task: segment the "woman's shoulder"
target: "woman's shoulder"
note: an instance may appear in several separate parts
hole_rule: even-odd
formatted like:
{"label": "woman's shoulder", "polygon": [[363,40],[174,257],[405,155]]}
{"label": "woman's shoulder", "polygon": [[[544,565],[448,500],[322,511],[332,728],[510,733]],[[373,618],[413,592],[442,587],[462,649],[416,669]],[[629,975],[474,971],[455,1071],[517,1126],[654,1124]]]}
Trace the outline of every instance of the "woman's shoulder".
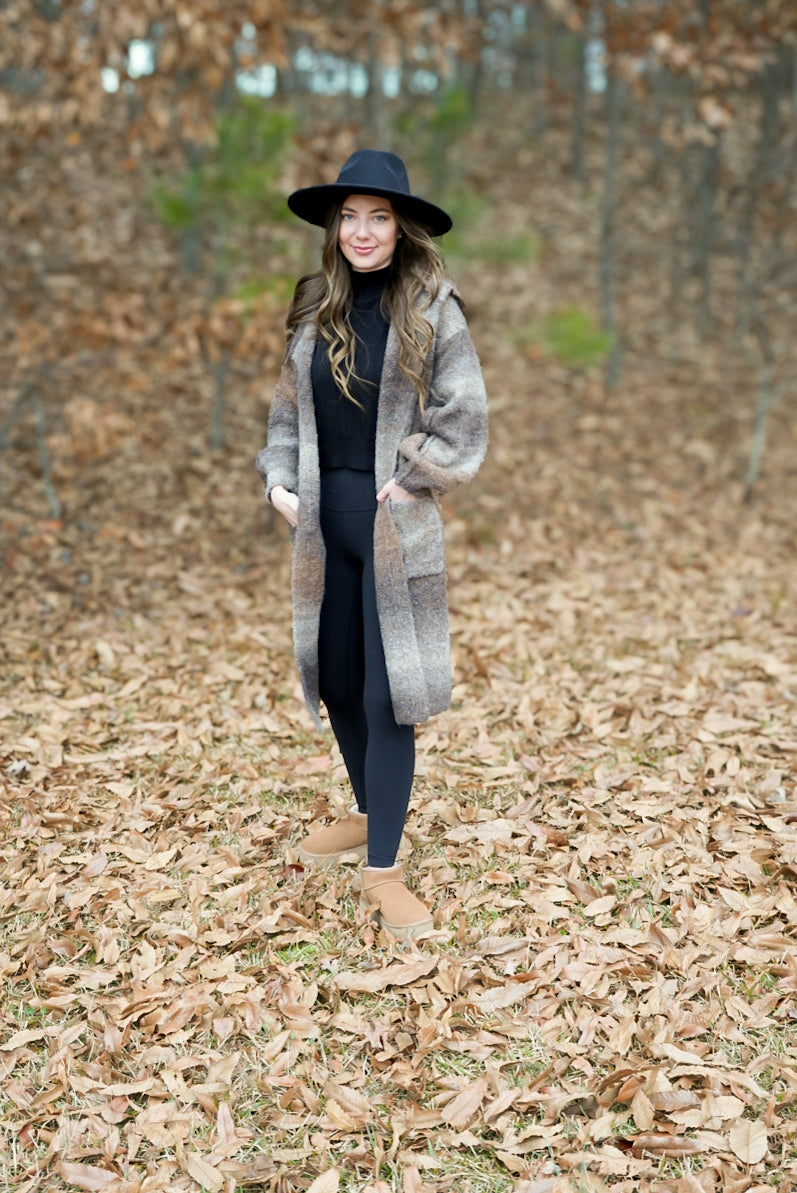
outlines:
{"label": "woman's shoulder", "polygon": [[465,304],[461,294],[455,283],[449,276],[445,275],[439,284],[430,304],[427,316],[431,315],[439,330],[442,325],[451,324],[458,326],[465,322]]}
{"label": "woman's shoulder", "polygon": [[452,304],[464,310],[465,305],[464,300],[458,288],[453,280],[446,274],[441,291],[442,302]]}
{"label": "woman's shoulder", "polygon": [[447,273],[439,277],[428,277],[422,284],[417,302],[427,316],[434,313],[451,304],[464,308],[464,302],[454,282]]}

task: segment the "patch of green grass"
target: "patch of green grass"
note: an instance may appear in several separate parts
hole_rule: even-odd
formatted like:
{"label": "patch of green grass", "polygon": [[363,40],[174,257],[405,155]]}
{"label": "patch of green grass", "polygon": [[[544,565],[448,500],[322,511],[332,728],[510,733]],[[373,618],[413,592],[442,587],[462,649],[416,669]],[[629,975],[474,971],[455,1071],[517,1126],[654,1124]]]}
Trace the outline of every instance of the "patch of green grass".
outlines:
{"label": "patch of green grass", "polygon": [[656,902],[651,895],[647,902],[647,912],[651,922],[659,924],[660,926],[671,927],[675,925],[675,921],[669,906],[660,902]]}
{"label": "patch of green grass", "polygon": [[499,543],[500,539],[494,526],[486,523],[476,523],[468,528],[468,536],[472,543],[477,546],[492,546]]}
{"label": "patch of green grass", "polygon": [[480,1148],[471,1147],[456,1152],[450,1151],[440,1158],[442,1163],[434,1170],[436,1178],[445,1181],[453,1187],[471,1193],[508,1193],[513,1188],[515,1181],[507,1172],[493,1152]]}
{"label": "patch of green grass", "polygon": [[477,196],[458,193],[443,199],[441,204],[451,217],[453,222],[453,228],[443,236],[441,244],[445,259],[460,259],[470,255],[480,218],[486,210],[487,204]]}
{"label": "patch of green grass", "polygon": [[539,258],[540,247],[538,239],[529,233],[522,233],[514,236],[507,236],[487,239],[483,241],[476,241],[471,247],[472,254],[478,258],[493,264],[501,264],[532,263]]}
{"label": "patch of green grass", "polygon": [[611,347],[611,337],[600,328],[594,314],[584,307],[570,306],[551,313],[543,319],[535,319],[512,337],[520,347],[531,348],[536,346],[567,367],[582,369],[603,365]]}
{"label": "patch of green grass", "polygon": [[702,1170],[704,1166],[704,1159],[700,1154],[676,1159],[664,1157],[660,1158],[657,1174],[666,1179],[679,1179],[687,1175],[694,1175]]}
{"label": "patch of green grass", "polygon": [[721,967],[721,972],[733,991],[748,999],[768,993],[777,988],[779,980],[778,976],[770,970],[756,970],[748,965],[738,967],[731,963],[727,963]]}
{"label": "patch of green grass", "polygon": [[539,238],[529,231],[510,232],[497,236],[493,234],[492,225],[488,220],[489,204],[479,196],[462,192],[455,192],[443,197],[442,204],[452,218],[453,227],[442,239],[442,249],[446,259],[476,258],[494,264],[533,263],[539,258],[541,248]]}
{"label": "patch of green grass", "polygon": [[[613,1135],[616,1137],[628,1138],[638,1134],[639,1130],[632,1116],[629,1115],[627,1118],[618,1120],[613,1126]],[[617,1110],[618,1114],[627,1109],[627,1107],[618,1105]]]}
{"label": "patch of green grass", "polygon": [[470,222],[467,218],[461,226],[456,226],[445,236],[444,254],[447,259],[475,258],[492,264],[505,265],[516,263],[532,263],[538,259],[540,250],[539,240],[531,234],[525,233],[495,237],[480,235],[477,221]]}
{"label": "patch of green grass", "polygon": [[291,300],[297,279],[293,275],[278,273],[274,273],[265,278],[252,279],[243,284],[237,292],[236,296],[249,306],[262,297],[273,297],[280,307],[286,306]]}
{"label": "patch of green grass", "polygon": [[565,365],[583,368],[599,365],[604,361],[611,347],[611,340],[608,334],[600,329],[592,313],[584,308],[572,306],[553,313],[546,319],[544,328],[545,342],[549,351]]}
{"label": "patch of green grass", "polygon": [[287,964],[307,964],[321,957],[325,957],[334,951],[334,944],[329,938],[321,938],[314,941],[301,941],[287,945],[276,950],[276,956],[283,962]]}
{"label": "patch of green grass", "polygon": [[639,894],[642,889],[642,884],[637,878],[630,876],[616,880],[616,895],[618,900],[627,898]]}
{"label": "patch of green grass", "polygon": [[466,1078],[474,1081],[484,1073],[484,1062],[471,1054],[447,1049],[436,1054],[436,1069],[438,1073],[444,1076],[448,1075]]}
{"label": "patch of green grass", "polygon": [[530,1023],[527,1038],[521,1039],[509,1039],[505,1048],[501,1063],[502,1070],[508,1069],[524,1077],[535,1076],[546,1068],[550,1062],[549,1052],[539,1031],[534,1025]]}

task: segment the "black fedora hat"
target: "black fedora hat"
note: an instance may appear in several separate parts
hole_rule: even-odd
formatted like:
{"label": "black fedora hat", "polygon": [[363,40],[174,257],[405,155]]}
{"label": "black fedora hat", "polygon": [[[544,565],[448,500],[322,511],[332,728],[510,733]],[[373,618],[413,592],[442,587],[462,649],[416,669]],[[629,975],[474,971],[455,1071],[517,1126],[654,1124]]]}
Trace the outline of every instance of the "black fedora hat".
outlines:
{"label": "black fedora hat", "polygon": [[452,220],[442,209],[411,193],[406,168],[401,158],[388,151],[365,149],[354,152],[342,168],[335,183],[303,188],[292,193],[288,199],[288,206],[293,213],[312,224],[323,226],[330,206],[350,194],[372,194],[389,198],[399,210],[426,225],[433,236],[442,235],[452,227]]}

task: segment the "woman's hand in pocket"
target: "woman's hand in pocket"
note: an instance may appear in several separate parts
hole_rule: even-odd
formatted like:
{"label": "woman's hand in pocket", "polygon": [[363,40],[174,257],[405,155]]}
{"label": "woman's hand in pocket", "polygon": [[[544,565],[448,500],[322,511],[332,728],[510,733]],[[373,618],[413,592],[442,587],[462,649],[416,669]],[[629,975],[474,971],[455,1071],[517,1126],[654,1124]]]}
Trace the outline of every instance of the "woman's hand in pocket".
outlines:
{"label": "woman's hand in pocket", "polygon": [[275,485],[270,491],[270,500],[273,505],[292,527],[296,527],[298,523],[298,509],[299,503],[298,496],[280,485]]}
{"label": "woman's hand in pocket", "polygon": [[397,503],[401,503],[412,502],[416,500],[415,496],[409,492],[396,482],[394,478],[391,478],[376,495],[377,502],[381,505],[387,500]]}

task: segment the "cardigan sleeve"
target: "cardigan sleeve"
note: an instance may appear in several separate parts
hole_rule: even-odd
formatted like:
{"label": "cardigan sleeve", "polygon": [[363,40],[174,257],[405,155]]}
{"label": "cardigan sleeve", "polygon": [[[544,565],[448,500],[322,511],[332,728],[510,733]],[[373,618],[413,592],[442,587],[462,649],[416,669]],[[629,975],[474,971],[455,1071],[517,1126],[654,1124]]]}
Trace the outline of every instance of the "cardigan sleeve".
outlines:
{"label": "cardigan sleeve", "polygon": [[282,367],[271,402],[268,422],[267,445],[257,454],[255,466],[264,484],[266,497],[270,498],[271,490],[277,485],[283,485],[289,492],[297,493],[299,444],[298,423],[297,380],[296,367],[290,351]]}
{"label": "cardigan sleeve", "polygon": [[434,360],[429,395],[422,421],[425,430],[408,435],[399,446],[399,462],[394,479],[411,494],[426,490],[442,493],[474,477],[487,450],[487,398],[480,364],[459,300],[452,294],[444,300],[436,332]]}

